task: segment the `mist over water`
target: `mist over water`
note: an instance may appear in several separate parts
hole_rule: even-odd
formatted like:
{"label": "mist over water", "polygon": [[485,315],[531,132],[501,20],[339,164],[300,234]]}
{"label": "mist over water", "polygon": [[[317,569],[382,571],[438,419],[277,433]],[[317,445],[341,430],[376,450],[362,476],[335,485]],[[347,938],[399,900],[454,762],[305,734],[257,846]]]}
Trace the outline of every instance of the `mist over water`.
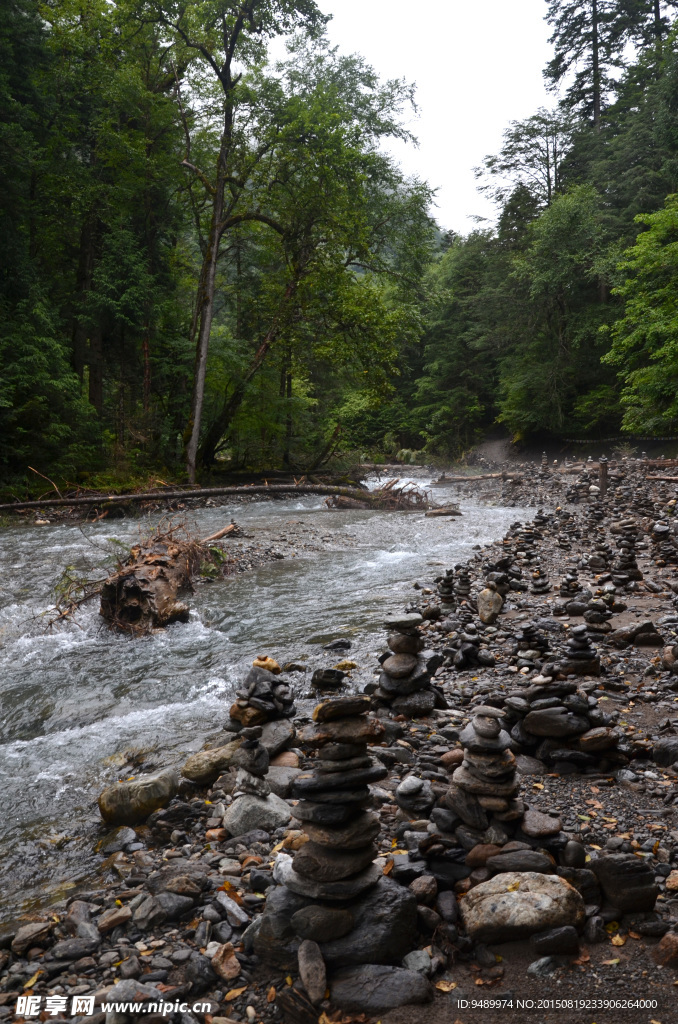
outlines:
{"label": "mist over water", "polygon": [[[90,876],[98,861],[91,848],[103,831],[95,800],[102,788],[117,778],[122,752],[135,747],[151,752],[143,770],[179,763],[223,726],[236,687],[257,654],[270,654],[279,661],[303,661],[311,669],[336,663],[338,654],[321,650],[324,642],[346,635],[354,642],[348,656],[362,667],[353,674],[356,687],[370,679],[385,640],[381,624],[385,613],[398,610],[417,596],[411,583],[426,580],[469,556],[473,547],[501,537],[512,522],[532,515],[526,510],[483,507],[462,503],[463,518],[426,519],[423,514],[330,510],[316,496],[190,511],[185,520],[198,537],[210,535],[234,518],[255,543],[270,547],[289,530],[297,555],[227,579],[199,584],[190,598],[191,620],[140,639],[112,633],[99,616],[97,598],[80,608],[75,621],[47,627],[54,615],[55,589],[68,565],[76,575],[105,576],[123,550],[158,525],[160,515],[92,524],[37,526],[18,522],[0,529],[0,805],[0,861],[2,868],[0,919],[50,898],[59,898],[75,884]],[[309,673],[292,675],[299,696],[308,691]],[[312,543],[323,537],[323,550],[305,551],[302,546],[305,527]],[[442,502],[454,496],[438,487],[434,497]]]}

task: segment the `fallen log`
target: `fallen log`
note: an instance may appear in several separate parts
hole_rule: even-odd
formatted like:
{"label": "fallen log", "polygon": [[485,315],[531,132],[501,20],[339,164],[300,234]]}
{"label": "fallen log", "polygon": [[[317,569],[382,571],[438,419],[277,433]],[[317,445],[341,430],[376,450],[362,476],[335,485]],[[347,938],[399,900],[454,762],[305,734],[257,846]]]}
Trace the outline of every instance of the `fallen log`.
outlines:
{"label": "fallen log", "polygon": [[157,535],[133,547],[127,560],[121,568],[104,582],[101,588],[100,614],[112,625],[126,632],[141,633],[166,626],[175,621],[187,622],[190,608],[180,597],[191,588],[191,581],[203,561],[209,557],[209,544],[237,531],[237,525],[233,524],[202,540],[174,538],[180,528],[174,528],[161,535]]}
{"label": "fallen log", "polygon": [[[8,512],[32,509],[59,507],[97,507],[156,501],[160,502],[181,499],[199,499],[208,497],[235,496],[261,494],[301,494],[340,495],[365,502],[368,507],[378,508],[391,507],[381,495],[381,491],[368,491],[357,487],[339,486],[320,484],[291,484],[236,485],[228,486],[145,492],[136,494],[104,495],[100,494],[81,497],[35,500],[1,504],[0,511]],[[424,497],[419,507],[434,507],[435,504]]]}

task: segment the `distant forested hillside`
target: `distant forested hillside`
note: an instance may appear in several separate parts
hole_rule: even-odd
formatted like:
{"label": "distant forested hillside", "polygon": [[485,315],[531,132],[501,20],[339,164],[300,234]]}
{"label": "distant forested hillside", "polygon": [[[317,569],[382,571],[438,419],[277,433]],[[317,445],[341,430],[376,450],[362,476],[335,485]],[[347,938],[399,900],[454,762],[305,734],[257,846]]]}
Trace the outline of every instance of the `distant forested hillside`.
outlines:
{"label": "distant forested hillside", "polygon": [[[506,127],[503,146],[477,169],[478,182],[498,206],[497,225],[460,238],[433,223],[429,185],[406,178],[388,152],[389,139],[406,139],[412,91],[406,81],[381,81],[359,56],[341,55],[324,38],[326,19],[313,0],[115,0],[2,0],[0,29],[0,476],[14,491],[45,485],[34,471],[65,482],[130,482],[155,475],[203,479],[217,467],[314,469],[336,456],[392,457],[404,447],[431,457],[454,458],[497,421],[516,436],[601,437],[619,433],[678,434],[678,44],[674,23],[678,0],[546,0],[554,54],[545,71],[554,104]],[[267,64],[268,43],[278,35],[291,39],[287,59]]]}

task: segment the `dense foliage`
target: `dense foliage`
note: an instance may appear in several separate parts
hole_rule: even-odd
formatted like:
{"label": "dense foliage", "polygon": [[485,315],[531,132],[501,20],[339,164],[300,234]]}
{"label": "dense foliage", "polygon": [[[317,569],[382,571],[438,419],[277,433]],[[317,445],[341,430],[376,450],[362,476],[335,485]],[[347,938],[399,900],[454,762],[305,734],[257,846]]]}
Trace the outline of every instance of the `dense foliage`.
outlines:
{"label": "dense foliage", "polygon": [[[311,470],[341,452],[391,458],[404,448],[455,457],[496,421],[516,435],[605,436],[622,431],[665,434],[678,431],[678,49],[671,25],[678,0],[545,0],[554,53],[544,73],[556,91],[555,107],[508,126],[502,149],[476,170],[481,188],[497,203],[497,225],[462,237],[440,233],[428,215],[432,194],[425,183],[406,179],[387,153],[389,139],[410,139],[405,124],[414,95],[405,81],[381,82],[360,57],[340,55],[324,38],[325,17],[313,0],[52,0],[3,0],[0,21],[0,474],[6,487],[27,489],[41,475],[72,482],[206,474],[216,467]],[[267,59],[274,37],[287,38],[287,57],[278,64]]]}

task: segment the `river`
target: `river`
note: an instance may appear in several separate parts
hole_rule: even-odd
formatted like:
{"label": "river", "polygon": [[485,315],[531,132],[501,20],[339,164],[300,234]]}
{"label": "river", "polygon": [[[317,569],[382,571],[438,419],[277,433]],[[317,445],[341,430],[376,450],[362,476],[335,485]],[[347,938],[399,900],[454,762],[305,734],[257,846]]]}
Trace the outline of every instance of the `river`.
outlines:
{"label": "river", "polygon": [[[122,751],[137,747],[150,752],[149,765],[178,764],[224,724],[235,688],[258,653],[324,668],[347,656],[360,664],[353,681],[359,686],[372,676],[375,655],[384,649],[383,617],[416,598],[413,582],[424,582],[470,555],[473,546],[499,538],[514,520],[532,517],[528,510],[496,508],[461,502],[462,518],[426,519],[423,514],[330,510],[316,496],[192,510],[188,518],[197,535],[206,536],[235,518],[253,539],[268,544],[287,536],[286,557],[235,577],[198,585],[190,600],[191,620],[142,639],[112,633],[99,617],[97,599],[79,609],[75,622],[48,628],[56,587],[65,568],[101,574],[103,562],[112,565],[116,554],[157,525],[159,515],[85,524],[34,525],[22,522],[0,527],[0,808],[0,859],[3,883],[0,895],[0,920],[62,896],[91,875],[97,861],[92,845],[103,833],[95,801],[103,786],[116,779]],[[323,651],[322,645],[342,635],[353,641],[349,654]],[[323,535],[319,551],[303,548],[305,530]],[[294,674],[299,697],[308,691],[308,675]],[[453,495],[437,488],[435,498],[444,501]]]}

